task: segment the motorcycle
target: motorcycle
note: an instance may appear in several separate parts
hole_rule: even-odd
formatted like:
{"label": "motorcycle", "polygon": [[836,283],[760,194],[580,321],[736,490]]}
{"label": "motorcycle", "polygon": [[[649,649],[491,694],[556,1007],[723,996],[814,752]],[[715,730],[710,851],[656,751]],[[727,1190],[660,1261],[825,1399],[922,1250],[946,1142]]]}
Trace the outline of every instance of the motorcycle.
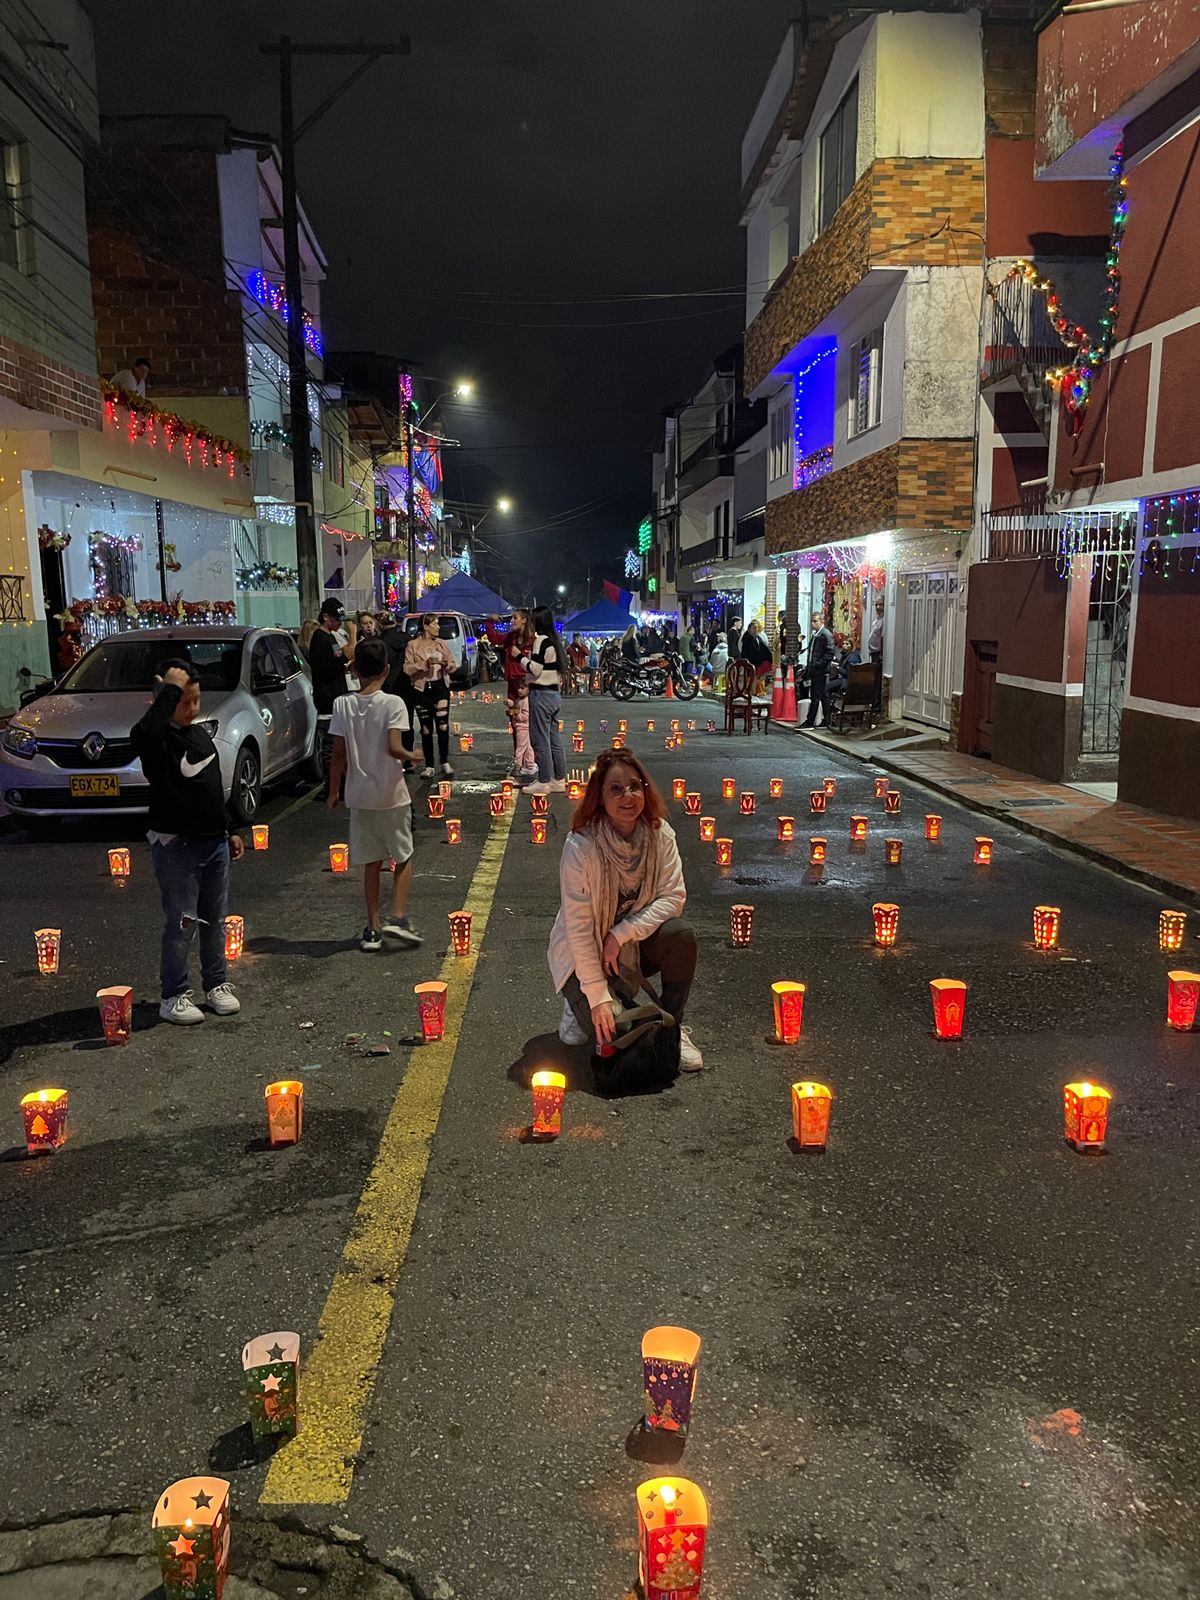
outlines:
{"label": "motorcycle", "polygon": [[669,678],[675,697],[687,701],[695,698],[699,690],[699,679],[687,674],[682,659],[676,651],[665,651],[659,656],[648,658],[635,664],[622,657],[616,658],[609,672],[609,690],[618,700],[630,700],[640,693],[656,697],[665,693]]}

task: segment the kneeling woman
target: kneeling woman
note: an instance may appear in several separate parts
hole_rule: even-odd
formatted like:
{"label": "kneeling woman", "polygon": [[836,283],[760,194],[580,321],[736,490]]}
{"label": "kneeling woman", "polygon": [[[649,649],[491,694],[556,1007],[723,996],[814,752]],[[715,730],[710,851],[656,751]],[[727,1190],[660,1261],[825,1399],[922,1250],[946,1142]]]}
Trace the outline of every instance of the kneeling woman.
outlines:
{"label": "kneeling woman", "polygon": [[607,980],[633,994],[644,976],[661,975],[661,1006],[681,1024],[681,1069],[694,1072],[703,1066],[701,1055],[682,1022],[697,963],[697,939],[691,927],[681,919],[687,895],[674,831],[667,822],[664,802],[641,762],[628,751],[602,751],[575,814],[560,863],[560,908],[551,933],[548,958],[556,989],[565,999],[560,1035],[565,1043],[609,1043],[614,1037],[617,1006]]}

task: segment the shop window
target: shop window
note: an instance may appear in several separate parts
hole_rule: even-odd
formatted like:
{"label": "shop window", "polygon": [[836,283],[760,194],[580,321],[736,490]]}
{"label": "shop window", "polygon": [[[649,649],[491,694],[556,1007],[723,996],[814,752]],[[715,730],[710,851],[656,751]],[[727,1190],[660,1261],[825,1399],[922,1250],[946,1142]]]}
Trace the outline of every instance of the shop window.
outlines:
{"label": "shop window", "polygon": [[881,418],[883,327],[874,330],[852,345],[850,353],[850,386],[848,416],[848,437],[856,437],[879,425]]}
{"label": "shop window", "polygon": [[820,230],[827,228],[838,210],[853,189],[856,179],[858,107],[858,79],[849,88],[821,134],[820,143]]}

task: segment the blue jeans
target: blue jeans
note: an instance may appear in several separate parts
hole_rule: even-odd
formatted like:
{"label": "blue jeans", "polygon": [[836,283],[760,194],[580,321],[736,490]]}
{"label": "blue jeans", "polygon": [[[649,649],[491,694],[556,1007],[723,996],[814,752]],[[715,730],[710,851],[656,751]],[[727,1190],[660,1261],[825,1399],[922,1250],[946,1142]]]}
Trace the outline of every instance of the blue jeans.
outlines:
{"label": "blue jeans", "polygon": [[202,986],[206,992],[226,982],[227,974],[223,920],[227,913],[230,859],[228,840],[224,836],[193,839],[177,836],[168,844],[152,843],[152,859],[161,894],[164,916],[160,963],[161,995],[166,1001],[188,990],[188,956],[199,926]]}
{"label": "blue jeans", "polygon": [[531,689],[528,698],[530,725],[530,739],[536,756],[540,781],[565,780],[566,766],[562,740],[557,724],[561,706],[561,696],[557,689]]}

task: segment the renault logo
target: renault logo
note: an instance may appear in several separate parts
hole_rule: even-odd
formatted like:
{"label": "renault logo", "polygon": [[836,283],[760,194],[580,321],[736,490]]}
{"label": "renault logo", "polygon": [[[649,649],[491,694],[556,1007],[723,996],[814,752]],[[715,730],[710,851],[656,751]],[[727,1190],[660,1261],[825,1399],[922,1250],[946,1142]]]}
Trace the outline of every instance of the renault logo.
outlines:
{"label": "renault logo", "polygon": [[90,761],[96,762],[101,759],[107,747],[105,738],[99,732],[92,732],[82,742],[82,750]]}

